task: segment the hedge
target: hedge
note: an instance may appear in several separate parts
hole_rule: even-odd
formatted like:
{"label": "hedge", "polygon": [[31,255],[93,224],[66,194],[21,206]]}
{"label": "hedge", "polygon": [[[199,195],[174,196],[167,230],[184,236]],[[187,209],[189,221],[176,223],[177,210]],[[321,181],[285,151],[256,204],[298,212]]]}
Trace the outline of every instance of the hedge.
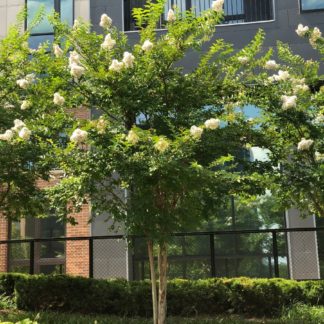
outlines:
{"label": "hedge", "polygon": [[[280,314],[282,309],[298,302],[311,305],[324,305],[324,281],[306,281],[300,282],[292,280],[279,279],[223,278],[215,278],[203,280],[170,280],[168,286],[168,314],[180,316],[201,315],[214,315],[228,313],[247,314],[251,316],[276,316]],[[102,313],[123,316],[151,316],[151,290],[149,281],[131,282],[124,280],[101,280],[61,275],[49,276],[42,275],[0,274],[0,295],[4,293],[15,297],[19,309],[31,311],[47,310],[88,313]]]}

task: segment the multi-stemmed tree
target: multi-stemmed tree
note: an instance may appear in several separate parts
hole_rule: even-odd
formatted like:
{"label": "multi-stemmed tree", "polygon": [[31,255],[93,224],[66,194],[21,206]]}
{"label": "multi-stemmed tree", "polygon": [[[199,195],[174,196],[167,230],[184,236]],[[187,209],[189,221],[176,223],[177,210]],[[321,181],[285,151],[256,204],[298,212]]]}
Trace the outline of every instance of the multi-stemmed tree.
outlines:
{"label": "multi-stemmed tree", "polygon": [[[165,32],[157,34],[155,27],[164,9],[164,0],[153,3],[148,2],[146,8],[135,10],[134,15],[138,22],[139,38],[137,44],[130,44],[126,35],[115,29],[109,16],[102,15],[100,24],[104,35],[93,34],[86,23],[76,21],[71,31],[56,20],[57,38],[54,47],[57,52],[73,49],[68,57],[60,56],[70,71],[74,86],[71,97],[75,99],[74,106],[79,103],[98,112],[99,117],[89,121],[79,121],[69,133],[71,143],[59,154],[60,166],[65,171],[65,178],[56,186],[49,189],[53,208],[57,208],[61,217],[66,217],[73,206],[80,207],[86,198],[90,202],[93,214],[107,213],[111,219],[124,225],[127,235],[135,234],[144,236],[147,241],[152,283],[152,292],[155,323],[164,323],[166,318],[167,245],[170,233],[199,225],[203,217],[208,218],[218,208],[225,204],[230,195],[256,195],[264,192],[262,172],[268,167],[257,160],[253,163],[244,158],[244,152],[250,143],[262,145],[263,137],[253,121],[247,120],[238,108],[249,103],[254,91],[249,84],[253,79],[256,71],[265,65],[272,52],[259,56],[264,35],[260,31],[247,47],[235,53],[230,45],[221,40],[210,41],[215,31],[215,26],[222,18],[222,1],[215,1],[212,8],[195,17],[191,11],[180,13],[172,10],[168,12]],[[192,66],[192,71],[185,75],[181,61],[189,50],[201,50],[203,43],[210,47]],[[155,244],[158,250],[159,298],[157,296],[154,251]],[[57,46],[60,39],[64,40],[64,50]]]}

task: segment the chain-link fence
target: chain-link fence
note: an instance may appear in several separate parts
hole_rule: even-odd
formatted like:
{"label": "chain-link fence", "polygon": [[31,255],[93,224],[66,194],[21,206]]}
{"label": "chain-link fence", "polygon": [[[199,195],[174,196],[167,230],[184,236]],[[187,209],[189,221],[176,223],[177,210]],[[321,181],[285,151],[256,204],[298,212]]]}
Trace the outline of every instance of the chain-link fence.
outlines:
{"label": "chain-link fence", "polygon": [[[324,279],[324,228],[299,228],[292,229],[252,230],[185,233],[172,234],[168,244],[169,258],[169,278],[181,278],[196,279],[212,277],[234,277],[241,276],[271,278],[276,277],[299,279]],[[122,235],[117,236],[81,237],[0,241],[0,264],[4,270],[17,272],[38,273],[63,273],[87,276],[97,278],[125,278],[131,280],[149,279],[149,266],[145,239],[141,237],[131,237],[127,240]]]}

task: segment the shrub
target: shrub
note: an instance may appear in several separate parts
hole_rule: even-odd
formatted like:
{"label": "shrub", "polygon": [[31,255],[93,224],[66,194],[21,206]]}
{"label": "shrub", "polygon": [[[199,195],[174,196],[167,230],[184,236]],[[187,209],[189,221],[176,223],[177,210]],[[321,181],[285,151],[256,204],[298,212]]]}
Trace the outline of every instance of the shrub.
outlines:
{"label": "shrub", "polygon": [[[214,278],[203,280],[170,280],[168,287],[168,314],[178,316],[203,315],[214,315],[227,313],[246,314],[252,316],[278,316],[285,309],[298,302],[311,305],[324,305],[324,281],[311,281],[299,282],[292,280],[279,279],[223,278]],[[150,281],[130,282],[123,280],[100,280],[77,277],[71,277],[63,275],[48,276],[42,275],[34,275],[2,274],[0,278],[0,282],[9,294],[14,290],[18,308],[31,311],[46,310],[73,312],[106,314],[124,316],[135,316],[150,317],[152,312],[151,297]]]}

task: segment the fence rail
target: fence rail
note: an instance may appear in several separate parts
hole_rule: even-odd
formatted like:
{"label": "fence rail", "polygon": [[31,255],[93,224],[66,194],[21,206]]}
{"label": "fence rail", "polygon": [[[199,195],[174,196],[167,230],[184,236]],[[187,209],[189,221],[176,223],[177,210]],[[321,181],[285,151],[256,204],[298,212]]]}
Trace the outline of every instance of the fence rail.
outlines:
{"label": "fence rail", "polygon": [[[249,276],[254,277],[280,277],[298,279],[324,279],[324,228],[286,228],[278,229],[244,230],[177,233],[170,235],[169,252],[169,271],[170,277],[193,278]],[[0,265],[7,265],[5,270],[10,271],[34,273],[65,273],[82,275],[97,278],[123,277],[132,280],[139,280],[149,278],[149,267],[145,241],[143,237],[135,236],[125,237],[121,235],[111,235],[107,236],[42,238],[0,241]]]}
{"label": "fence rail", "polygon": [[[274,19],[274,9],[273,0],[225,0],[224,5],[224,17],[223,24],[229,24],[244,23],[251,22],[266,21]],[[210,8],[213,0],[168,0],[165,5],[164,11],[156,28],[160,29],[164,28],[167,16],[167,12],[172,8],[176,8],[180,13],[191,9],[198,16],[204,11]],[[124,0],[124,19],[125,25],[124,27],[125,31],[137,30],[135,20],[132,15],[133,8],[144,8],[147,1],[145,0]]]}

